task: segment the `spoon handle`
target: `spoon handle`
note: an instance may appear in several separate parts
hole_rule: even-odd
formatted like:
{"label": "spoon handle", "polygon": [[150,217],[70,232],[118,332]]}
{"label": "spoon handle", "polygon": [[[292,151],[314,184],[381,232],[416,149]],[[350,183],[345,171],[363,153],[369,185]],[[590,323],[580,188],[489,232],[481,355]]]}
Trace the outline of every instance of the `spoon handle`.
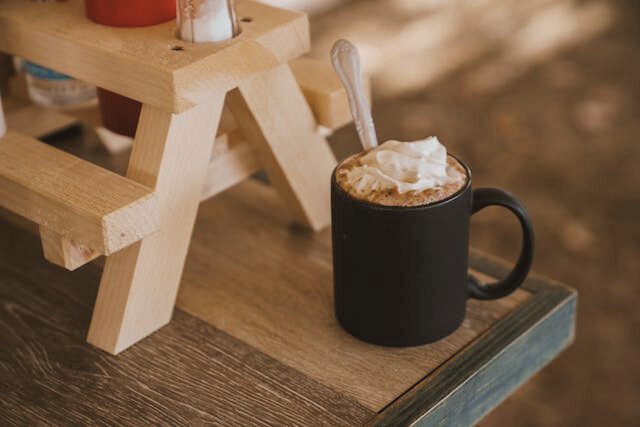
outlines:
{"label": "spoon handle", "polygon": [[378,144],[375,127],[373,121],[370,108],[363,89],[360,57],[356,47],[351,42],[341,39],[336,42],[331,50],[332,63],[347,92],[351,111],[360,140],[364,149],[367,150],[376,147]]}

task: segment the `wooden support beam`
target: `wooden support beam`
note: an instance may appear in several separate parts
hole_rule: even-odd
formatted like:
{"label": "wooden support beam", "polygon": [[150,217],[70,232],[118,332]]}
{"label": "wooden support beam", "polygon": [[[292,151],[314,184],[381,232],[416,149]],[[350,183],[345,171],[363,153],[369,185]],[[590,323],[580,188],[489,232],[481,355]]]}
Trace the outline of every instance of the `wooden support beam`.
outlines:
{"label": "wooden support beam", "polygon": [[91,343],[104,350],[116,354],[153,332],[170,321],[191,236],[216,133],[225,97],[223,92],[216,97],[181,114],[170,114],[147,104],[143,106],[127,174],[128,178],[154,189],[159,199],[161,227],[159,232],[107,258],[87,339]]}
{"label": "wooden support beam", "polygon": [[[316,119],[319,124],[332,130],[337,129],[353,121],[349,107],[347,93],[329,61],[324,61],[306,57],[289,61],[291,69]],[[371,92],[370,79],[366,76],[362,79],[366,96],[371,102]]]}
{"label": "wooden support beam", "polygon": [[[352,121],[347,95],[341,82],[328,62],[310,58],[301,58],[290,61],[291,70],[305,97],[319,125],[334,130]],[[229,110],[224,108],[218,136],[213,152],[212,160],[207,175],[201,200],[205,200],[240,182],[263,168],[254,151],[238,130],[236,121]],[[370,80],[365,77],[364,82],[367,95],[370,99]]]}
{"label": "wooden support beam", "polygon": [[60,235],[40,225],[39,229],[44,257],[50,262],[72,271],[86,264],[101,255],[101,253],[89,247],[74,242],[68,238]]}
{"label": "wooden support beam", "polygon": [[[203,201],[241,182],[260,170],[262,167],[252,148],[244,139],[240,131],[237,128],[234,132],[218,137],[215,143],[214,154],[209,165],[202,192],[201,199]],[[223,149],[217,150],[221,145],[227,145]]]}
{"label": "wooden support beam", "polygon": [[336,160],[326,140],[318,134],[316,121],[288,65],[284,64],[242,82],[237,89],[228,94],[228,104],[246,139],[251,145],[269,177],[287,203],[294,218],[298,223],[319,231],[330,223],[330,205],[329,182]]}
{"label": "wooden support beam", "polygon": [[151,189],[100,167],[24,135],[10,131],[0,141],[0,206],[29,219],[51,231],[95,252],[107,255],[126,247],[159,230],[159,218],[158,201]]}

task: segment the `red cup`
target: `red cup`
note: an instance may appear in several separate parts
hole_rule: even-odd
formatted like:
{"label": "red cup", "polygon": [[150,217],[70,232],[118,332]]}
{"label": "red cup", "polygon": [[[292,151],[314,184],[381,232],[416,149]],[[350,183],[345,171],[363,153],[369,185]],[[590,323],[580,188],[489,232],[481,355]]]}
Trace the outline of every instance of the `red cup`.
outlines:
{"label": "red cup", "polygon": [[[97,23],[115,27],[140,27],[154,25],[176,19],[176,0],[85,0],[85,11],[88,18]],[[98,96],[103,124],[107,129],[120,134],[134,137],[137,128],[141,107],[139,102],[98,87]]]}
{"label": "red cup", "polygon": [[117,27],[138,27],[154,25],[169,21],[176,18],[176,0],[85,0],[86,12],[86,16],[93,21],[100,24]]}

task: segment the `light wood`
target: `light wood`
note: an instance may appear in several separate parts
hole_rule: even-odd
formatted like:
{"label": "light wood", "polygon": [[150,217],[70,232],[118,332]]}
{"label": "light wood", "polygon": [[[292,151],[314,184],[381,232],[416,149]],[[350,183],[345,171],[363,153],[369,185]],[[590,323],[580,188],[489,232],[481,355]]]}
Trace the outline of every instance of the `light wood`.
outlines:
{"label": "light wood", "polygon": [[[289,64],[302,91],[319,125],[334,130],[352,121],[346,93],[328,61],[307,57],[290,60]],[[38,111],[37,115],[47,114],[47,122],[63,124],[70,121],[72,116],[78,121],[78,111],[63,112],[47,109],[43,111]],[[10,78],[10,98],[20,98],[28,101],[28,95],[26,91],[26,84],[22,76]],[[218,132],[220,134],[225,134],[237,128],[235,120],[229,110],[224,108]],[[367,98],[371,99],[370,79],[365,75],[363,81]],[[28,129],[35,124],[29,124],[13,128],[24,132],[22,128]],[[26,120],[18,123],[27,123],[31,120]]]}
{"label": "light wood", "polygon": [[62,236],[100,253],[108,255],[134,243],[158,230],[159,226],[158,201],[151,189],[24,135],[10,131],[0,140],[0,205],[41,225]]}
{"label": "light wood", "polygon": [[496,321],[530,298],[529,292],[519,291],[506,298],[491,302],[469,301],[466,320],[458,331],[446,339],[431,345],[411,348],[387,348],[366,344],[352,337],[338,325],[333,312],[330,230],[315,235],[288,228],[286,220],[281,214],[284,205],[272,189],[255,181],[247,181],[203,204],[198,218],[192,250],[185,266],[185,274],[177,303],[178,307],[226,332],[370,409],[377,412],[450,357],[452,352],[470,343]]}
{"label": "light wood", "polygon": [[[217,135],[220,136],[228,134],[238,128],[236,121],[233,115],[227,106],[225,105],[222,111],[220,121],[218,128]],[[215,145],[214,150],[221,148],[219,144]]]}
{"label": "light wood", "polygon": [[244,140],[238,129],[229,134],[216,138],[216,143],[214,149],[214,153],[219,146],[228,145],[218,152],[214,154],[209,165],[203,188],[201,199],[203,201],[241,182],[260,170],[262,167],[253,150]]}
{"label": "light wood", "polygon": [[325,139],[317,133],[317,126],[310,109],[289,67],[285,64],[242,82],[237,89],[229,93],[228,104],[238,123],[245,137],[254,149],[259,160],[270,179],[286,202],[293,217],[296,221],[315,230],[320,230],[330,224],[330,199],[328,182],[336,162],[335,158]]}
{"label": "light wood", "polygon": [[[233,89],[241,81],[255,74],[306,53],[310,46],[307,16],[301,13],[282,10],[250,0],[236,0],[237,16],[253,18],[251,22],[242,23],[242,33],[230,42],[194,44],[175,39],[175,22],[142,28],[115,28],[94,24],[84,17],[83,0],[73,0],[43,4],[18,0],[0,0],[0,50],[16,55],[90,83],[113,91],[166,111],[182,112],[220,93]],[[183,50],[171,50],[177,46]]]}
{"label": "light wood", "polygon": [[88,342],[115,355],[170,321],[198,207],[205,177],[224,101],[224,92],[210,101],[178,115],[167,113],[148,105],[143,107],[126,177],[155,189],[159,199],[160,209],[161,231],[154,235],[112,256],[107,259],[88,335]]}
{"label": "light wood", "polygon": [[13,130],[35,138],[42,138],[75,125],[79,124],[79,120],[75,116],[63,112],[48,108],[44,108],[36,105],[30,105],[25,107],[8,110],[6,116],[7,124],[8,128]]}
{"label": "light wood", "polygon": [[[345,89],[335,72],[330,62],[309,58],[300,58],[289,62],[290,66],[318,123],[323,126],[333,130],[352,122],[352,118]],[[365,76],[363,80],[365,95],[370,103],[371,99],[371,92],[370,79]]]}
{"label": "light wood", "polygon": [[90,247],[88,247],[74,242],[68,238],[60,235],[44,227],[39,227],[44,257],[49,261],[68,270],[72,271],[86,264],[102,254]]}
{"label": "light wood", "polygon": [[[300,58],[289,61],[292,71],[319,125],[332,131],[349,123],[352,119],[345,90],[328,62],[310,58]],[[11,129],[36,137],[43,137],[79,123],[76,113],[67,113],[34,105],[12,109],[7,113],[7,120]],[[218,131],[218,136],[224,136],[236,130],[238,126],[232,114],[228,108],[224,107]],[[103,143],[110,153],[117,154],[131,148],[133,141],[123,137],[116,140],[107,140],[103,139]],[[370,98],[370,81],[365,76],[364,81],[366,95]],[[255,163],[255,159],[251,158],[244,161],[249,164]],[[237,152],[249,150],[246,148]],[[112,141],[113,148],[108,141]],[[215,145],[220,148],[220,143]]]}

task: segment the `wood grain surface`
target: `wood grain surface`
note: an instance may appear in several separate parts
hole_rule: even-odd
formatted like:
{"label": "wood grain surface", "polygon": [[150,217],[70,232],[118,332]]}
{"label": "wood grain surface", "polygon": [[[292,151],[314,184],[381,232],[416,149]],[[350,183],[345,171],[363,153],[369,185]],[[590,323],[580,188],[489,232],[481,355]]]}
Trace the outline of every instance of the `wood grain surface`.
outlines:
{"label": "wood grain surface", "polygon": [[213,151],[214,153],[209,164],[201,197],[201,200],[206,200],[250,177],[250,176],[263,168],[256,156],[253,149],[244,139],[242,134],[238,128],[231,132],[217,137],[215,142]]}
{"label": "wood grain surface", "polygon": [[466,319],[461,328],[448,338],[431,345],[401,349],[385,348],[364,343],[353,338],[340,328],[333,316],[330,238],[328,230],[312,237],[305,231],[291,227],[282,212],[283,206],[273,190],[258,182],[248,181],[204,203],[199,214],[178,300],[178,307],[206,321],[306,375],[377,412],[487,330],[491,325],[531,296],[527,291],[519,291],[506,298],[491,302],[469,301]]}
{"label": "wood grain surface", "polygon": [[0,220],[0,358],[0,425],[227,425],[233,426],[298,425],[359,425],[374,415],[369,410],[205,323],[178,310],[170,325],[117,357],[111,356],[87,344],[84,340],[100,276],[100,268],[91,264],[71,273],[47,263],[40,257],[38,237]]}
{"label": "wood grain surface", "polygon": [[19,214],[75,242],[93,249],[102,254],[110,254],[134,243],[158,230],[160,225],[158,200],[150,188],[95,165],[89,162],[20,133],[9,131],[0,141],[0,206]]}
{"label": "wood grain surface", "polygon": [[289,211],[298,223],[317,231],[328,226],[330,222],[330,195],[328,183],[337,161],[326,140],[317,132],[317,124],[310,108],[288,65],[284,64],[260,75],[243,81],[238,88],[230,92],[227,97],[227,104],[234,115],[246,140],[251,146],[273,185],[277,188],[280,195],[286,202],[285,208]]}
{"label": "wood grain surface", "polygon": [[41,237],[42,249],[44,258],[53,263],[69,270],[73,271],[102,255],[100,252],[90,247],[74,241],[47,228],[40,226],[39,233]]}
{"label": "wood grain surface", "polygon": [[23,58],[167,111],[181,112],[202,102],[221,91],[227,91],[233,88],[242,80],[258,72],[262,72],[303,54],[309,50],[308,21],[306,15],[297,12],[287,11],[249,0],[235,1],[239,18],[251,18],[251,22],[243,22],[241,34],[229,42],[192,44],[175,38],[175,21],[159,25],[141,28],[115,28],[94,24],[85,18],[83,2],[79,0],[38,4],[16,0],[0,0],[0,50]]}
{"label": "wood grain surface", "polygon": [[116,354],[153,332],[170,321],[191,237],[205,178],[224,101],[224,93],[220,93],[218,97],[180,114],[172,114],[148,105],[143,105],[134,145],[127,171],[127,178],[153,188],[158,198],[160,215],[160,231],[153,235],[107,258],[87,340],[100,348]]}

